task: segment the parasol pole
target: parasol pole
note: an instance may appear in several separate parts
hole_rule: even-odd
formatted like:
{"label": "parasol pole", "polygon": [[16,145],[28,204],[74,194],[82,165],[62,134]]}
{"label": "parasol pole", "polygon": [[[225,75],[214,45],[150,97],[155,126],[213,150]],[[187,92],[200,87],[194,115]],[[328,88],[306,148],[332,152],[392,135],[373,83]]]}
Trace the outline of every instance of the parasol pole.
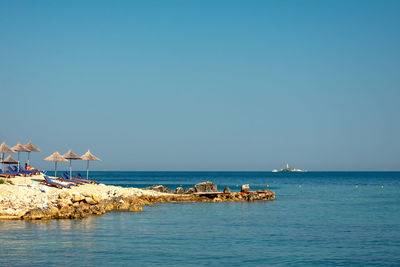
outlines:
{"label": "parasol pole", "polygon": [[18,172],[20,172],[20,151],[18,151]]}
{"label": "parasol pole", "polygon": [[71,161],[73,160],[69,159],[70,163],[70,179],[72,176],[72,168]]}
{"label": "parasol pole", "polygon": [[89,165],[89,159],[87,162],[87,179],[88,179]]}
{"label": "parasol pole", "polygon": [[55,161],[55,177],[57,177],[56,172],[57,174],[57,161]]}

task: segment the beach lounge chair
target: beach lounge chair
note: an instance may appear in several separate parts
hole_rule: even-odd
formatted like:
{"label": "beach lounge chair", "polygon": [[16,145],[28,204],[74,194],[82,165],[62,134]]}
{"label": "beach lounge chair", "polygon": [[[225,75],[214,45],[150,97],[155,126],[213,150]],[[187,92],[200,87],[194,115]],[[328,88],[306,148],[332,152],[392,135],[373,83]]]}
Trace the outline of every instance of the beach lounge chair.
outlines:
{"label": "beach lounge chair", "polygon": [[61,174],[59,178],[57,179],[64,182],[73,183],[75,185],[79,185],[84,184],[84,182],[75,180],[76,179],[69,179],[65,174]]}
{"label": "beach lounge chair", "polygon": [[84,184],[94,182],[89,180],[84,179],[80,179],[76,177],[70,177],[68,173],[66,172],[65,171],[64,175],[67,180],[70,180],[82,183]]}
{"label": "beach lounge chair", "polygon": [[66,171],[64,174],[65,179],[74,181],[79,182],[85,184],[85,183],[89,183],[90,182],[83,179],[81,179],[74,177],[70,177],[68,173]]}
{"label": "beach lounge chair", "polygon": [[92,180],[90,180],[82,178],[81,174],[79,173],[74,175],[76,176],[74,177],[75,179],[83,181],[88,183],[95,184],[99,184],[99,182]]}
{"label": "beach lounge chair", "polygon": [[8,167],[8,171],[6,171],[6,173],[10,173],[14,175],[15,176],[19,175],[23,176],[27,176],[27,174],[19,172],[15,172],[9,165]]}
{"label": "beach lounge chair", "polygon": [[20,168],[19,171],[17,166],[12,166],[12,169],[15,171],[13,172],[20,173],[28,175],[32,175],[32,174],[31,172],[22,170],[21,166]]}
{"label": "beach lounge chair", "polygon": [[20,170],[25,171],[23,172],[27,172],[37,175],[35,174],[39,174],[42,172],[39,170],[28,170],[26,169],[22,166],[20,166]]}
{"label": "beach lounge chair", "polygon": [[[38,174],[43,173],[43,171],[36,168],[32,168],[32,166],[29,170],[30,171],[34,171],[38,173]],[[29,169],[25,169],[27,170]]]}
{"label": "beach lounge chair", "polygon": [[9,178],[14,177],[16,176],[10,173],[4,173],[1,169],[0,172],[0,177]]}
{"label": "beach lounge chair", "polygon": [[52,181],[47,175],[45,175],[43,176],[45,180],[44,180],[40,183],[44,184],[54,186],[58,188],[69,188],[74,184],[68,184],[66,185]]}
{"label": "beach lounge chair", "polygon": [[37,174],[41,174],[43,172],[40,170],[36,169],[32,169],[28,170],[23,167],[22,166],[22,170],[27,171],[29,171],[37,175]]}

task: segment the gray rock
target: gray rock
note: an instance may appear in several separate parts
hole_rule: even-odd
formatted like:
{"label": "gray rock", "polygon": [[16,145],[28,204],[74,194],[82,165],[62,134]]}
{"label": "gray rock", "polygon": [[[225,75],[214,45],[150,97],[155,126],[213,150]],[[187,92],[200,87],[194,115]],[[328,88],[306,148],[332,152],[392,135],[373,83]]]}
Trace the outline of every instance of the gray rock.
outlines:
{"label": "gray rock", "polygon": [[217,192],[217,185],[212,182],[208,181],[207,182],[203,182],[195,185],[195,191],[198,192]]}
{"label": "gray rock", "polygon": [[176,194],[183,194],[184,192],[183,188],[181,187],[177,187],[175,191]]}
{"label": "gray rock", "polygon": [[148,187],[142,189],[146,190],[151,190],[160,192],[165,193],[173,193],[175,192],[170,189],[165,187],[166,186],[160,185],[155,185]]}
{"label": "gray rock", "polygon": [[184,192],[184,194],[191,194],[195,193],[195,189],[193,188],[188,188],[190,189],[185,189]]}
{"label": "gray rock", "polygon": [[39,208],[36,208],[29,211],[21,217],[26,220],[34,220],[45,219],[49,219],[51,215],[51,210],[47,208],[43,209]]}
{"label": "gray rock", "polygon": [[231,193],[231,191],[229,187],[226,187],[223,191],[223,193]]}
{"label": "gray rock", "polygon": [[241,192],[251,192],[251,190],[249,184],[245,184],[241,186]]}

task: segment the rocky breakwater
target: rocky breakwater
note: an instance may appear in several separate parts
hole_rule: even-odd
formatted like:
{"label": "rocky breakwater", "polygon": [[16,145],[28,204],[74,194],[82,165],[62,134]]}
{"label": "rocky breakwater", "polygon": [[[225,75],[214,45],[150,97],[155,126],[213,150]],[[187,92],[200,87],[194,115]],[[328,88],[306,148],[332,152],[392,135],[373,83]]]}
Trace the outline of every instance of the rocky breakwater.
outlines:
{"label": "rocky breakwater", "polygon": [[162,186],[154,186],[150,188],[143,189],[131,188],[125,188],[114,186],[108,186],[103,184],[97,185],[82,185],[68,189],[58,189],[45,186],[41,187],[33,183],[27,186],[7,184],[2,184],[0,190],[0,219],[18,219],[27,220],[50,219],[81,219],[88,215],[100,215],[110,211],[142,211],[142,207],[146,205],[152,205],[155,203],[178,202],[207,202],[240,201],[271,200],[275,199],[275,193],[268,190],[251,192],[250,190],[232,193],[226,187],[223,193],[218,191],[216,185],[211,182],[205,182],[188,189],[178,188],[174,191]]}
{"label": "rocky breakwater", "polygon": [[91,214],[100,215],[112,210],[127,211],[142,211],[142,206],[147,205],[154,205],[147,199],[155,199],[166,194],[163,193],[143,190],[135,188],[124,188],[115,186],[97,185],[88,184],[64,189],[60,189],[44,186],[40,186],[38,182],[26,185],[16,184],[18,185],[4,184],[0,185],[0,219],[21,219],[26,220],[49,219],[79,219]]}
{"label": "rocky breakwater", "polygon": [[100,215],[112,210],[129,211],[142,211],[142,206],[151,203],[147,203],[136,196],[123,196],[123,195],[108,197],[103,199],[101,196],[92,194],[70,194],[67,192],[61,192],[56,200],[56,205],[51,205],[45,208],[39,208],[33,209],[25,213],[21,218],[26,220],[45,219],[80,219],[91,214]]}
{"label": "rocky breakwater", "polygon": [[182,187],[179,187],[174,191],[165,187],[161,185],[155,185],[143,189],[150,190],[160,192],[169,193],[168,195],[155,198],[157,199],[149,199],[149,201],[154,202],[176,202],[212,202],[235,201],[245,201],[268,200],[275,200],[275,192],[273,192],[268,189],[263,190],[251,191],[250,186],[247,184],[242,186],[240,192],[231,192],[230,188],[226,187],[223,192],[218,192],[217,185],[209,181],[195,184],[194,188],[183,189]]}

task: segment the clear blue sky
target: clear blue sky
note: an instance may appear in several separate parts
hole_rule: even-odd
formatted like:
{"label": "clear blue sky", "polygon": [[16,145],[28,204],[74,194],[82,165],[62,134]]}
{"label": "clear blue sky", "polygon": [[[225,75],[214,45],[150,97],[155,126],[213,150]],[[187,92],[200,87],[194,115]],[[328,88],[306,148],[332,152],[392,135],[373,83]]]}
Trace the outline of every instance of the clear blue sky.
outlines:
{"label": "clear blue sky", "polygon": [[[311,170],[400,170],[400,1],[138,1],[4,1],[0,1],[0,82],[1,118],[0,139],[10,145],[31,140],[44,151],[31,156],[36,166],[51,169],[53,165],[41,160],[56,150],[63,154],[70,148],[82,155],[88,148],[104,161],[92,164],[94,170],[268,170],[282,167],[287,162],[296,167]],[[84,163],[77,163],[77,168],[84,168]]]}

